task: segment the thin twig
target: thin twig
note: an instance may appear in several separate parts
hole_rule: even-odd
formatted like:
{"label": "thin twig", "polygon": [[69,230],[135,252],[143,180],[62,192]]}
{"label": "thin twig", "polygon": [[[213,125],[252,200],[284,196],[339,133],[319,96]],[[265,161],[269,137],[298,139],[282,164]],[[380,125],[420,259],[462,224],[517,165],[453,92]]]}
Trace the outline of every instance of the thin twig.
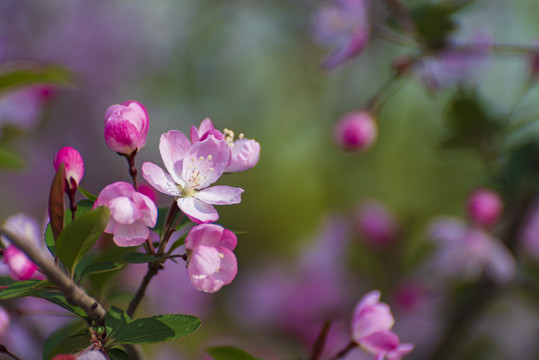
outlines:
{"label": "thin twig", "polygon": [[137,308],[145,294],[145,292],[149,284],[152,279],[163,267],[159,262],[152,262],[148,264],[148,269],[137,291],[134,296],[131,300],[128,306],[126,313],[128,316],[132,318]]}
{"label": "thin twig", "polygon": [[7,355],[11,357],[12,359],[17,360],[21,360],[21,359],[9,351],[5,345],[1,344],[0,345],[0,353],[6,354]]}
{"label": "thin twig", "polygon": [[87,294],[83,289],[76,285],[70,277],[69,277],[55,265],[54,261],[45,256],[43,252],[39,249],[29,240],[7,229],[3,226],[0,226],[0,233],[5,236],[31,259],[35,264],[39,266],[42,272],[47,276],[48,280],[56,286],[65,297],[69,304],[78,306],[84,310],[89,317],[99,325],[103,325],[106,313],[106,311],[99,302]]}

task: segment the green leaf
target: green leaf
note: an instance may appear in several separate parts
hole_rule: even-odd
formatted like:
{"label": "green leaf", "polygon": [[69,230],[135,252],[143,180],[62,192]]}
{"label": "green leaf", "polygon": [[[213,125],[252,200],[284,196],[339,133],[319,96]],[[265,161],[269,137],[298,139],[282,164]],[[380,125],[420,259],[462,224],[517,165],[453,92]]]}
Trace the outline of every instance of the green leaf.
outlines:
{"label": "green leaf", "polygon": [[218,346],[216,347],[206,348],[207,353],[215,360],[255,360],[257,359],[246,352],[240,349],[230,346]]}
{"label": "green leaf", "polygon": [[57,240],[56,247],[56,251],[59,258],[72,275],[76,264],[84,254],[92,247],[102,234],[109,220],[110,212],[107,207],[99,207],[79,216],[64,229]]}
{"label": "green leaf", "polygon": [[124,255],[124,261],[130,263],[143,263],[152,262],[156,260],[157,258],[153,256],[146,254],[138,252],[131,252]]}
{"label": "green leaf", "polygon": [[62,343],[68,338],[76,336],[85,335],[87,325],[80,321],[74,321],[59,329],[52,333],[46,340],[43,346],[42,357],[46,360],[51,359],[54,355],[59,354]]}
{"label": "green leaf", "polygon": [[65,165],[62,163],[57,170],[50,188],[48,208],[51,227],[54,239],[57,241],[64,226],[64,203],[65,181]]}
{"label": "green leaf", "polygon": [[79,186],[78,189],[86,198],[92,202],[95,202],[97,200],[97,196],[91,193]]}
{"label": "green leaf", "polygon": [[124,351],[118,348],[114,348],[107,351],[107,354],[110,360],[129,360],[129,355]]}
{"label": "green leaf", "polygon": [[110,309],[107,313],[105,319],[105,323],[107,330],[107,334],[111,337],[115,337],[114,334],[119,330],[127,326],[131,321],[128,315],[122,310],[112,305]]}
{"label": "green leaf", "polygon": [[117,333],[116,342],[123,344],[138,344],[157,343],[176,339],[191,334],[199,328],[201,321],[197,317],[189,315],[173,314],[167,314],[146,318],[142,318],[131,322],[125,326],[120,328]]}
{"label": "green leaf", "polygon": [[13,68],[8,71],[0,72],[0,93],[5,92],[20,87],[36,84],[44,84],[67,85],[71,84],[73,76],[71,72],[64,68],[59,66],[49,65],[44,66],[42,65],[35,65],[31,67],[23,67]]}
{"label": "green leaf", "polygon": [[33,280],[19,281],[14,282],[6,288],[0,290],[0,300],[12,299],[13,298],[29,296],[41,291],[42,291],[45,286],[50,286],[50,283],[46,280],[39,280],[31,279]]}
{"label": "green leaf", "polygon": [[19,170],[25,168],[25,162],[23,158],[18,154],[12,150],[6,147],[2,146],[0,149],[0,168]]}
{"label": "green leaf", "polygon": [[61,307],[69,311],[90,323],[91,319],[87,317],[87,315],[82,308],[75,306],[70,305],[64,295],[58,292],[54,291],[48,291],[46,292],[40,292],[32,295],[32,296],[44,299]]}
{"label": "green leaf", "polygon": [[101,262],[97,263],[94,263],[87,266],[82,270],[80,274],[79,279],[81,279],[88,275],[93,274],[100,273],[117,270],[123,267],[125,263],[115,262]]}
{"label": "green leaf", "polygon": [[452,18],[453,14],[458,11],[462,7],[451,2],[445,1],[434,3],[429,3],[423,4],[411,10],[411,14],[419,34],[422,39],[424,44],[430,49],[439,49],[444,47],[447,41],[449,34],[454,31],[457,27],[455,22]]}

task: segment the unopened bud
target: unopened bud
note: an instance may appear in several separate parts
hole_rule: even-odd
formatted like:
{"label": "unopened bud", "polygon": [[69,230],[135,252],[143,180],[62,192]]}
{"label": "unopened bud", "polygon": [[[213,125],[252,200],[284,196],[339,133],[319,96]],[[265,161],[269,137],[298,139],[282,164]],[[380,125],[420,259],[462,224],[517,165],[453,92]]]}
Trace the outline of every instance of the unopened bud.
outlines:
{"label": "unopened bud", "polygon": [[481,188],[472,192],[468,200],[468,212],[471,219],[477,224],[483,226],[490,226],[497,222],[501,214],[503,207],[502,199],[500,197],[496,192],[485,188]]}
{"label": "unopened bud", "polygon": [[334,134],[337,145],[345,150],[355,152],[361,152],[371,147],[377,136],[377,126],[371,114],[365,111],[358,112],[353,112],[346,115],[337,123]]}
{"label": "unopened bud", "polygon": [[82,178],[84,174],[84,165],[82,157],[79,152],[75,149],[71,147],[64,147],[59,150],[54,159],[54,167],[56,172],[62,163],[63,163],[65,167],[65,176],[69,189],[76,189]]}
{"label": "unopened bud", "polygon": [[128,155],[144,147],[149,127],[149,119],[148,114],[144,106],[140,103],[136,101],[128,101],[123,103],[110,106],[107,110],[105,116],[105,124],[104,135],[107,146],[113,151],[121,154]]}

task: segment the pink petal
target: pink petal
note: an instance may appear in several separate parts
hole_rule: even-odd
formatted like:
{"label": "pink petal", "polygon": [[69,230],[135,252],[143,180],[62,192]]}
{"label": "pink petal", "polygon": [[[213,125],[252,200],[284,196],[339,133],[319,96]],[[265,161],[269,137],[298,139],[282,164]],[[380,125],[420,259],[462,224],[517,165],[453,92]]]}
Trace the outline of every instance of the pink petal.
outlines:
{"label": "pink petal", "polygon": [[4,261],[8,266],[10,275],[14,280],[19,281],[23,281],[32,278],[38,267],[27,257],[25,253],[20,250],[14,245],[10,245],[4,252]]}
{"label": "pink petal", "polygon": [[179,196],[180,192],[173,178],[162,169],[158,166],[150,162],[145,162],[142,166],[142,174],[145,180],[156,189],[162,193],[172,196]]}
{"label": "pink petal", "polygon": [[357,342],[361,339],[375,333],[388,330],[394,325],[394,319],[388,305],[383,303],[376,304],[378,305],[366,307],[353,318],[352,329],[352,337]]}
{"label": "pink petal", "polygon": [[400,344],[397,349],[386,354],[386,359],[389,360],[399,360],[405,355],[406,355],[412,351],[414,347],[414,345],[410,343],[403,343],[405,344]]}
{"label": "pink petal", "polygon": [[131,184],[123,181],[119,181],[110,184],[101,190],[95,203],[94,208],[101,206],[108,206],[113,199],[120,197],[124,197],[131,198],[131,197],[135,190]]}
{"label": "pink petal", "polygon": [[218,220],[219,216],[217,212],[213,206],[191,197],[185,198],[179,198],[177,201],[178,206],[192,221],[200,224],[214,222]]}
{"label": "pink petal", "polygon": [[176,183],[184,186],[184,183],[180,175],[182,174],[182,164],[185,157],[191,147],[191,143],[187,137],[180,131],[171,130],[169,132],[162,134],[160,139],[159,148],[165,167]]}
{"label": "pink petal", "polygon": [[140,222],[136,222],[136,223],[125,225],[117,223],[113,231],[113,240],[117,246],[124,247],[133,246],[137,246],[143,244],[147,239],[149,235],[149,230],[147,226]]}
{"label": "pink petal", "polygon": [[239,139],[233,143],[231,150],[231,162],[229,166],[225,169],[225,172],[238,172],[247,170],[255,166],[259,160],[260,152],[260,144],[254,140],[248,139]]}
{"label": "pink petal", "polygon": [[224,227],[214,224],[201,224],[193,227],[187,236],[185,241],[185,245],[186,249],[193,250],[199,246],[217,247],[221,244],[221,240],[223,236]]}
{"label": "pink petal", "polygon": [[220,244],[220,246],[224,247],[230,250],[234,250],[237,244],[237,238],[235,234],[231,231],[227,229],[224,229],[222,238]]}
{"label": "pink petal", "polygon": [[210,135],[206,140],[193,144],[188,154],[185,158],[183,163],[182,178],[195,189],[202,189],[217,181],[229,163],[230,157],[230,148],[226,141],[222,140],[216,140],[214,136]]}
{"label": "pink petal", "polygon": [[385,354],[396,349],[399,345],[399,340],[398,336],[394,333],[390,331],[383,331],[381,332],[377,332],[367,337],[361,339],[358,343],[363,349],[372,354],[378,354],[382,353]]}
{"label": "pink petal", "polygon": [[465,235],[467,231],[467,227],[464,222],[458,219],[450,217],[440,217],[431,222],[429,226],[428,233],[429,238],[438,243],[461,243],[465,239]]}
{"label": "pink petal", "polygon": [[222,247],[218,247],[219,256],[221,259],[220,267],[217,273],[213,275],[214,279],[221,281],[225,285],[230,284],[234,279],[237,273],[237,261],[235,256],[233,252],[226,248]]}
{"label": "pink petal", "polygon": [[[4,224],[5,228],[22,236],[23,236],[33,243],[36,244],[40,244],[42,236],[41,229],[37,221],[32,217],[22,213],[20,214],[13,215],[7,218]],[[2,240],[9,244],[9,241],[2,235]]]}
{"label": "pink petal", "polygon": [[222,205],[237,204],[241,202],[241,195],[244,190],[240,188],[238,188],[227,186],[214,186],[201,190],[194,196],[198,199],[208,204],[218,205]]}
{"label": "pink petal", "polygon": [[156,225],[158,213],[157,208],[154,202],[147,196],[139,192],[135,192],[132,198],[134,203],[135,203],[142,215],[140,220],[143,221],[145,225],[149,227],[153,227]]}
{"label": "pink petal", "polygon": [[111,217],[116,221],[121,224],[127,225],[133,223],[137,221],[141,218],[141,213],[133,202],[128,198],[124,196],[113,199],[108,206],[111,212]]}
{"label": "pink petal", "polygon": [[376,290],[372,290],[374,291],[371,291],[365,295],[363,297],[356,305],[355,310],[354,308],[353,318],[357,317],[357,316],[364,308],[368,307],[373,306],[379,303],[381,295],[380,291]]}
{"label": "pink petal", "polygon": [[499,283],[507,283],[515,276],[516,270],[516,265],[515,260],[507,248],[496,239],[492,239],[491,248],[487,256],[486,271],[493,279]]}

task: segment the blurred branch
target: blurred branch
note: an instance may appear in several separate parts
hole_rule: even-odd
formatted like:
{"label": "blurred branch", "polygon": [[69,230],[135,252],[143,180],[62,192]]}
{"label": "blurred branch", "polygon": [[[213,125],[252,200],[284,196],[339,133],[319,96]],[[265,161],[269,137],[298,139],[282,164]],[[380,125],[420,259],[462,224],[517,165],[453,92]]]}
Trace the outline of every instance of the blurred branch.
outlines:
{"label": "blurred branch", "polygon": [[78,306],[84,310],[89,317],[99,325],[103,325],[106,313],[105,309],[95,299],[91,297],[81,288],[74,283],[73,280],[57,267],[52,259],[47,258],[44,253],[27,239],[18,235],[2,226],[0,226],[0,234],[4,235],[33,261],[47,277],[63,294],[68,302],[72,305]]}

